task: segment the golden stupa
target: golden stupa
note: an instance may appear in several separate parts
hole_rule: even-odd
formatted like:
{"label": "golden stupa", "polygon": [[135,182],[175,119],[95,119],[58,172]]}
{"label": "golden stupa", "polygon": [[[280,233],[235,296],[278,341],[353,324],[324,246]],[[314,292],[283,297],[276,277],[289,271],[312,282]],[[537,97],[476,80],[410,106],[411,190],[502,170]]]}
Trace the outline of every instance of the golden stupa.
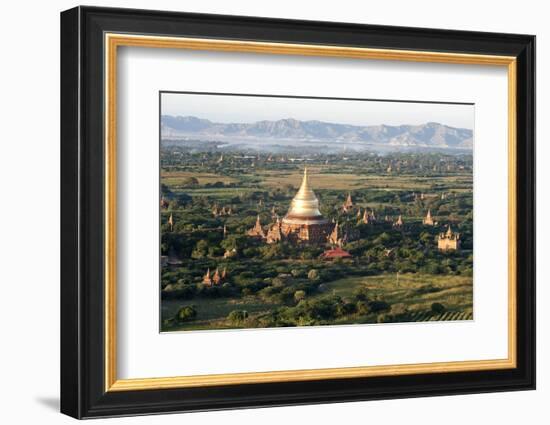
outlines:
{"label": "golden stupa", "polygon": [[281,221],[281,229],[283,234],[292,240],[313,243],[325,243],[332,227],[328,220],[324,218],[319,209],[319,201],[309,184],[307,168],[305,168],[302,182],[300,188],[292,201],[288,212]]}

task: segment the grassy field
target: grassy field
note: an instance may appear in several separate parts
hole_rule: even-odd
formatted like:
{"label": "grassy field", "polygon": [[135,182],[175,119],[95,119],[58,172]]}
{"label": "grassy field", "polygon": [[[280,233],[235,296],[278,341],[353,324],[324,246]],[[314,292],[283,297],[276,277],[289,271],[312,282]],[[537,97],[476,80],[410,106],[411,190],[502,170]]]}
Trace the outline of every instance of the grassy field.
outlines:
{"label": "grassy field", "polygon": [[[431,189],[434,182],[432,178],[421,177],[412,175],[378,175],[342,174],[328,168],[316,167],[309,169],[310,181],[316,190],[330,189],[335,190],[350,190],[363,188],[389,190],[404,190],[427,191]],[[223,182],[225,184],[235,183],[238,185],[247,179],[254,179],[260,181],[254,189],[274,189],[289,185],[299,187],[303,177],[302,170],[288,172],[263,169],[252,175],[243,174],[240,178],[213,173],[190,171],[164,171],[161,175],[162,182],[170,187],[181,187],[185,179],[189,177],[196,177],[201,185]],[[472,182],[472,177],[466,175],[438,176],[437,181],[440,188],[446,188],[458,192],[471,190]]]}
{"label": "grassy field", "polygon": [[237,179],[232,177],[219,174],[205,172],[201,173],[190,171],[168,171],[170,172],[163,171],[161,174],[162,183],[166,184],[170,186],[175,185],[181,185],[185,179],[190,177],[194,177],[198,179],[200,185],[204,185],[209,183],[222,182],[225,184],[233,183],[238,181]]}
{"label": "grassy field", "polygon": [[367,277],[352,277],[339,280],[326,284],[328,290],[334,294],[342,297],[351,296],[356,287],[365,286],[373,296],[377,296],[392,304],[399,303],[405,304],[411,311],[429,310],[432,303],[442,303],[448,311],[472,311],[472,278],[463,276],[443,276],[419,274],[386,275]]}
{"label": "grassy field", "polygon": [[169,300],[162,300],[161,313],[162,320],[172,317],[182,305],[192,305],[196,308],[198,315],[196,319],[185,326],[174,328],[170,330],[196,330],[220,328],[231,328],[235,327],[224,324],[224,320],[231,311],[236,310],[246,310],[251,315],[266,313],[275,308],[280,307],[278,304],[267,304],[253,297],[246,297],[242,299],[229,299],[217,298],[209,299],[199,298],[187,301]]}
{"label": "grassy field", "polygon": [[[405,306],[411,314],[411,321],[444,320],[466,320],[472,318],[473,297],[472,284],[472,278],[463,276],[443,276],[420,274],[406,274],[402,275],[384,274],[384,275],[365,277],[350,277],[338,280],[325,284],[325,292],[309,297],[310,300],[336,295],[344,298],[351,297],[356,289],[362,287],[367,287],[373,299],[380,298],[394,306],[398,305]],[[169,330],[193,330],[235,328],[235,326],[226,323],[225,319],[232,310],[246,310],[251,317],[266,313],[282,306],[277,304],[267,304],[255,297],[251,296],[239,300],[227,299],[195,299],[187,301],[165,300],[162,304],[162,318],[165,319],[173,316],[182,305],[193,305],[198,313],[196,319],[184,325],[172,328]],[[369,322],[364,318],[354,316],[335,320],[333,324],[348,324]],[[435,315],[430,311],[432,303],[442,303],[445,307],[445,313]]]}
{"label": "grassy field", "polygon": [[[366,176],[367,175],[332,173],[328,172],[320,173],[318,169],[309,171],[311,184],[317,189],[324,189],[347,190],[357,188],[364,188],[394,190],[429,190],[434,180],[416,176],[404,175],[395,176],[390,174],[386,175]],[[272,188],[280,187],[289,184],[295,187],[300,185],[303,175],[301,171],[297,171],[289,174],[273,173],[258,174],[257,176],[262,177],[262,186]],[[472,180],[471,176],[447,176],[438,178],[438,183],[442,185],[458,189],[467,188],[471,189],[471,184]]]}
{"label": "grassy field", "polygon": [[187,189],[186,188],[185,193],[192,196],[206,196],[218,199],[229,199],[244,193],[251,192],[258,190],[257,188],[239,187],[237,188],[209,188]]}

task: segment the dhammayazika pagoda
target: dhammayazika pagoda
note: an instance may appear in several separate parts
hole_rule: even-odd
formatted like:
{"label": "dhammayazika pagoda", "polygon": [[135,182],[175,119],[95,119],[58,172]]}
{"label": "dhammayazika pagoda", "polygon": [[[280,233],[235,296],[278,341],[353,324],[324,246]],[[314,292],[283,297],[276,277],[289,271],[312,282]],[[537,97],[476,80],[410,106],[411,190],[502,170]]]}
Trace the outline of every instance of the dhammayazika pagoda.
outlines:
{"label": "dhammayazika pagoda", "polygon": [[319,201],[309,184],[307,168],[304,171],[302,183],[297,193],[293,199],[287,213],[281,221],[280,228],[283,235],[287,238],[296,242],[316,244],[326,243],[329,235],[332,229],[332,225],[321,213],[319,209]]}

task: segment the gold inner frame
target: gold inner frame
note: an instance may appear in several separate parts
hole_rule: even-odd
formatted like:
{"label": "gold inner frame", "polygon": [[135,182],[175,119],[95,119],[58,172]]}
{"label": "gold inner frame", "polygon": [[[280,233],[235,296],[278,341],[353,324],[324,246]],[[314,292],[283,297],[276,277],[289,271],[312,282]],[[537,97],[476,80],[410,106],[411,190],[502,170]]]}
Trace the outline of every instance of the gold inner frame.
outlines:
{"label": "gold inner frame", "polygon": [[[260,383],[382,376],[491,370],[515,368],[517,364],[516,349],[516,279],[517,243],[516,214],[516,142],[516,58],[512,56],[501,56],[367,48],[225,40],[134,35],[107,33],[104,40],[105,54],[105,235],[105,391],[120,391]],[[371,366],[222,374],[124,379],[117,379],[116,268],[117,263],[116,192],[117,182],[116,178],[117,68],[117,51],[119,46],[219,51],[271,54],[313,56],[402,61],[504,66],[508,73],[508,356],[504,359]]]}

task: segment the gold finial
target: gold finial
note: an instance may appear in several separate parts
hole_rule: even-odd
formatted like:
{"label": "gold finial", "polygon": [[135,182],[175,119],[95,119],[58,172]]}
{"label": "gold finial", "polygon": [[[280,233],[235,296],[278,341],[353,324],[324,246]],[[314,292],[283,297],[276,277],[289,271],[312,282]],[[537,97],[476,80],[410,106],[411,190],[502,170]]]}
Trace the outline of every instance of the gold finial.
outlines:
{"label": "gold finial", "polygon": [[309,189],[309,185],[308,176],[307,167],[304,168],[303,178],[298,194],[302,193],[306,194],[304,193],[311,191],[310,187]]}

